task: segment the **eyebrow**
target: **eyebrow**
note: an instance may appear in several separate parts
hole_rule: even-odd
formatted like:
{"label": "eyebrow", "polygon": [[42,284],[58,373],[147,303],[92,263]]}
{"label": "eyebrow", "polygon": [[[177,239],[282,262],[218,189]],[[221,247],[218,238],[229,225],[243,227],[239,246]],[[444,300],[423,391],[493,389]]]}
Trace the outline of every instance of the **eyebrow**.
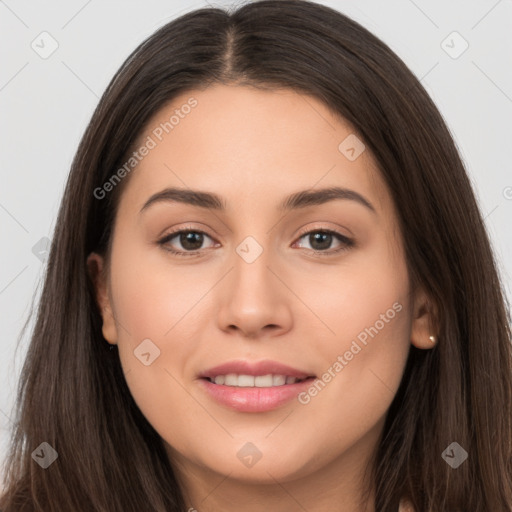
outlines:
{"label": "eyebrow", "polygon": [[[349,189],[338,187],[330,187],[316,190],[305,190],[294,193],[288,196],[277,208],[281,211],[289,211],[315,205],[320,205],[335,200],[349,200],[357,202],[376,214],[377,213],[373,205],[364,197],[355,191]],[[222,212],[226,211],[226,202],[217,194],[203,191],[171,187],[158,192],[152,195],[144,204],[139,213],[140,214],[149,208],[153,204],[161,202],[178,202],[202,208],[211,209]]]}

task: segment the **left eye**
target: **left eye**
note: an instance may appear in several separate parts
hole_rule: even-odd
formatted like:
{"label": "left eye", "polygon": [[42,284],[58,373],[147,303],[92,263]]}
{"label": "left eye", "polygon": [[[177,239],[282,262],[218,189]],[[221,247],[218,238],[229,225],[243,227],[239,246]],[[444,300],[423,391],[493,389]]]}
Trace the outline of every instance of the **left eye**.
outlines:
{"label": "left eye", "polygon": [[310,244],[310,249],[316,252],[327,252],[326,249],[330,249],[333,240],[337,239],[341,246],[328,252],[330,254],[346,249],[353,246],[354,242],[350,239],[334,231],[328,230],[314,230],[306,233],[299,238],[299,240],[306,238]]}

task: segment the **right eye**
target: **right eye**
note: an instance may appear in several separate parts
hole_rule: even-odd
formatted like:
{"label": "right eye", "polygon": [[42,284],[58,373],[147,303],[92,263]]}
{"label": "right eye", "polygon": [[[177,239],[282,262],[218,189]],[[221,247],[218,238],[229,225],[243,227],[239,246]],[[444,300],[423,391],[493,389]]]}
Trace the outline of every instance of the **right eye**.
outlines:
{"label": "right eye", "polygon": [[[158,244],[173,254],[181,256],[194,256],[198,254],[204,242],[205,238],[212,238],[203,231],[192,229],[182,229],[166,234],[162,239],[158,240]],[[173,248],[173,244],[169,243],[175,239],[181,246],[181,250]]]}

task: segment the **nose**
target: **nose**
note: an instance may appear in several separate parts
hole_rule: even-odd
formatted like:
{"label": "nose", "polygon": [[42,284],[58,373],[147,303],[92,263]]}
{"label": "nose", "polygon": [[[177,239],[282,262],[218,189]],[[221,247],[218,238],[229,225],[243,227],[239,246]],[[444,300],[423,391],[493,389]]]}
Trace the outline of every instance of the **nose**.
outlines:
{"label": "nose", "polygon": [[291,301],[294,295],[285,287],[286,277],[277,261],[272,261],[268,250],[264,249],[262,253],[253,261],[235,252],[230,262],[232,269],[224,279],[218,294],[219,299],[218,320],[219,328],[229,333],[237,333],[246,338],[256,339],[281,335],[291,329],[293,320],[291,306]]}

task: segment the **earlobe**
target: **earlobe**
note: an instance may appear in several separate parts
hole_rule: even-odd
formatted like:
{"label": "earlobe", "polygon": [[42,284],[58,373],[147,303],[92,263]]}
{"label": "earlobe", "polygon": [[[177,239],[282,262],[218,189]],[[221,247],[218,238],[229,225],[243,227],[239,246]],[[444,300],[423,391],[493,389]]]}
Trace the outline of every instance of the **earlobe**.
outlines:
{"label": "earlobe", "polygon": [[433,304],[423,290],[419,290],[415,295],[410,339],[412,344],[419,349],[429,349],[434,347],[437,342],[437,335],[436,324],[437,313]]}
{"label": "earlobe", "polygon": [[87,257],[87,269],[95,291],[96,301],[103,320],[102,331],[104,337],[109,344],[117,344],[117,329],[112,308],[109,292],[108,284],[105,269],[105,264],[103,256],[93,252]]}

